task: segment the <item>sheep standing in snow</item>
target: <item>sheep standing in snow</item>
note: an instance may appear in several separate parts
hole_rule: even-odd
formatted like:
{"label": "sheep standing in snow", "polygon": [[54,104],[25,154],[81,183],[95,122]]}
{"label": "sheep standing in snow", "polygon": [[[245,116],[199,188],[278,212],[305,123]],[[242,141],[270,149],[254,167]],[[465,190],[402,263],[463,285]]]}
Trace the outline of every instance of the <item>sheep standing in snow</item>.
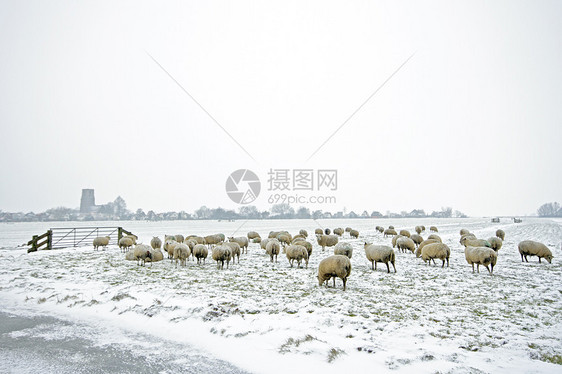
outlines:
{"label": "sheep standing in snow", "polygon": [[333,230],[333,232],[335,235],[342,236],[344,233],[344,229],[339,227]]}
{"label": "sheep standing in snow", "polygon": [[430,231],[434,232],[438,232],[438,230],[436,226],[431,226],[430,229]]}
{"label": "sheep standing in snow", "polygon": [[436,240],[440,242],[442,242],[442,240],[440,236],[436,234],[430,234],[428,237],[428,239],[432,239]]}
{"label": "sheep standing in snow", "polygon": [[177,243],[173,251],[173,258],[175,261],[176,268],[178,266],[178,262],[179,262],[181,266],[186,266],[186,261],[189,256],[190,258],[191,252],[188,245],[184,243]]}
{"label": "sheep standing in snow", "polygon": [[372,269],[375,270],[378,262],[386,264],[387,268],[387,272],[390,274],[389,261],[392,265],[396,274],[395,261],[395,252],[391,247],[383,245],[378,245],[367,243],[364,244],[365,253],[367,258],[372,264]]}
{"label": "sheep standing in snow", "polygon": [[541,258],[545,258],[550,264],[553,257],[552,253],[547,246],[542,243],[530,240],[526,240],[518,243],[518,248],[521,255],[522,263],[524,259],[524,261],[528,262],[527,256],[538,256],[539,260],[539,263],[541,263]]}
{"label": "sheep standing in snow", "polygon": [[470,246],[473,247],[487,247],[491,248],[491,244],[486,240],[482,239],[474,239],[466,235],[461,238],[461,244],[466,247]]}
{"label": "sheep standing in snow", "polygon": [[[270,239],[267,244],[266,247],[266,252],[270,257],[272,262],[277,262],[277,259],[279,254],[281,250],[281,246],[280,242],[276,239]],[[275,257],[275,261],[274,260]]]}
{"label": "sheep standing in snow", "polygon": [[351,272],[351,262],[347,256],[339,255],[334,255],[328,257],[324,259],[319,263],[318,271],[318,275],[319,287],[325,282],[327,284],[331,277],[333,280],[334,288],[335,286],[335,278],[338,277],[343,280],[343,288],[345,292],[347,279]]}
{"label": "sheep standing in snow", "polygon": [[194,248],[193,249],[193,256],[197,259],[197,263],[200,264],[202,259],[204,264],[206,262],[205,261],[208,256],[208,250],[206,245],[202,244],[196,244]]}
{"label": "sheep standing in snow", "polygon": [[241,251],[241,248],[238,242],[231,241],[233,242],[229,242],[223,243],[228,246],[229,246],[231,250],[231,254],[233,263],[237,262],[235,260],[237,259],[238,264],[239,262],[240,255]]}
{"label": "sheep standing in snow", "polygon": [[174,248],[180,243],[177,243],[173,237],[168,237],[165,241],[163,247],[163,248],[168,254],[168,259],[169,257],[172,261],[173,259]]}
{"label": "sheep standing in snow", "polygon": [[162,246],[162,240],[157,237],[153,237],[151,240],[150,244],[153,249],[160,249]]}
{"label": "sheep standing in snow", "polygon": [[357,239],[359,236],[359,231],[354,229],[352,229],[351,231],[350,229],[350,233],[349,231],[351,237]]}
{"label": "sheep standing in snow", "polygon": [[317,243],[322,247],[322,251],[324,251],[325,247],[329,247],[334,246],[337,244],[339,239],[337,235],[317,235]]}
{"label": "sheep standing in snow", "polygon": [[501,239],[497,237],[491,237],[487,240],[490,244],[490,248],[497,252],[502,247],[503,243]]}
{"label": "sheep standing in snow", "polygon": [[402,229],[401,231],[400,229],[399,235],[404,236],[410,238],[411,235],[409,231],[404,229]]}
{"label": "sheep standing in snow", "polygon": [[412,239],[416,246],[416,248],[419,247],[419,246],[423,241],[424,240],[422,236],[418,234],[412,234],[410,238],[411,239]]}
{"label": "sheep standing in snow", "polygon": [[130,237],[126,236],[120,239],[118,243],[120,250],[124,253],[130,249],[133,245],[134,244],[132,239]]}
{"label": "sheep standing in snow", "polygon": [[421,256],[421,252],[424,246],[430,244],[437,243],[441,243],[437,240],[433,239],[426,239],[419,245],[415,253],[417,259],[418,258]]}
{"label": "sheep standing in snow", "polygon": [[305,261],[306,269],[308,266],[308,253],[305,247],[301,245],[295,244],[297,245],[291,245],[286,248],[286,255],[291,267],[293,267],[294,261],[296,261],[299,268],[303,260]]}
{"label": "sheep standing in snow", "polygon": [[220,235],[216,234],[212,235],[209,235],[204,237],[205,241],[209,248],[220,243],[224,241],[224,239],[222,239]]}
{"label": "sheep standing in snow", "polygon": [[430,264],[435,259],[441,259],[443,262],[442,267],[444,267],[446,261],[449,268],[449,261],[450,251],[449,247],[445,244],[441,243],[426,244],[422,249],[421,253],[421,257],[427,264],[428,260]]}
{"label": "sheep standing in snow", "polygon": [[292,238],[288,233],[281,233],[277,235],[276,239],[280,242],[283,247],[284,250],[286,246],[291,244]]}
{"label": "sheep standing in snow", "polygon": [[315,230],[315,235],[321,235],[323,234],[323,230],[319,228],[318,228],[316,229]]}
{"label": "sheep standing in snow", "polygon": [[273,239],[269,238],[266,238],[261,240],[260,245],[262,249],[266,250],[267,243]]}
{"label": "sheep standing in snow", "polygon": [[326,235],[330,235],[331,234],[331,230],[328,228],[327,227],[324,231],[325,236]]}
{"label": "sheep standing in snow", "polygon": [[247,253],[248,243],[249,245],[248,239],[245,237],[229,237],[229,242],[235,242],[238,244],[240,248],[242,253]]}
{"label": "sheep standing in snow", "polygon": [[502,240],[503,242],[505,239],[505,232],[503,230],[499,229],[497,230],[496,231],[496,236]]}
{"label": "sheep standing in snow", "polygon": [[461,229],[460,231],[460,235],[462,238],[462,236],[470,233],[469,230],[465,229]]}
{"label": "sheep standing in snow", "polygon": [[307,230],[303,229],[301,229],[300,231],[299,229],[299,234],[303,236],[305,238],[309,237],[308,236],[308,234]]}
{"label": "sheep standing in snow", "polygon": [[247,238],[250,240],[252,240],[261,236],[256,232],[254,231],[251,231],[247,233]]}
{"label": "sheep standing in snow", "polygon": [[104,249],[109,244],[110,238],[109,236],[104,236],[106,237],[97,237],[93,240],[93,244],[94,250],[96,250],[100,247],[104,247]]}
{"label": "sheep standing in snow", "polygon": [[486,247],[476,247],[466,246],[465,249],[465,257],[467,261],[471,266],[474,274],[474,264],[478,265],[477,266],[477,270],[479,273],[479,265],[484,265],[491,275],[493,273],[493,269],[496,264],[497,260],[497,253],[493,249]]}
{"label": "sheep standing in snow", "polygon": [[146,261],[155,262],[162,261],[164,257],[162,251],[158,248],[156,249],[150,249],[151,255],[151,257],[147,257],[146,260]]}
{"label": "sheep standing in snow", "polygon": [[376,228],[375,228],[379,233],[383,233],[384,232],[384,228],[380,226],[376,226]]}
{"label": "sheep standing in snow", "polygon": [[139,244],[134,247],[133,252],[133,256],[139,266],[140,266],[142,261],[142,266],[144,266],[147,258],[152,258],[151,247],[148,246],[143,244]]}
{"label": "sheep standing in snow", "polygon": [[334,250],[334,254],[337,255],[344,255],[350,258],[352,257],[353,249],[352,245],[350,243],[344,242],[340,242],[335,245]]}
{"label": "sheep standing in snow", "polygon": [[415,242],[410,238],[403,236],[402,236],[397,239],[396,244],[399,250],[399,251],[406,252],[406,250],[410,250],[413,254],[415,251]]}
{"label": "sheep standing in snow", "polygon": [[231,251],[229,246],[223,245],[218,245],[220,246],[215,246],[212,250],[212,257],[217,263],[217,268],[223,270],[224,266],[225,261],[227,265],[227,270],[231,257]]}
{"label": "sheep standing in snow", "polygon": [[393,229],[389,228],[385,230],[384,229],[383,236],[385,237],[398,235],[397,232]]}
{"label": "sheep standing in snow", "polygon": [[418,235],[422,235],[421,234],[422,231],[421,226],[417,226],[415,227],[415,231],[416,231]]}
{"label": "sheep standing in snow", "polygon": [[391,240],[392,247],[395,248],[396,246],[397,241],[400,237],[400,235],[395,235]]}

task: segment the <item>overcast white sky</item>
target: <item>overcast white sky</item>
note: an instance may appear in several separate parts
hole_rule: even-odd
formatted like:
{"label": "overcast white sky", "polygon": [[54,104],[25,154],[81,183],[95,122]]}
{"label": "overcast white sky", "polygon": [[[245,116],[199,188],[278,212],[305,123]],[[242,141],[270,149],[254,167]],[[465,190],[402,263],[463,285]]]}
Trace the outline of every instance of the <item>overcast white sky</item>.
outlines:
{"label": "overcast white sky", "polygon": [[[78,207],[82,188],[95,188],[97,203],[106,203],[121,194],[130,209],[192,211],[203,205],[238,209],[225,193],[225,182],[230,172],[244,167],[255,171],[262,181],[262,191],[255,203],[260,209],[268,208],[267,173],[268,169],[338,169],[337,203],[323,206],[304,205],[312,209],[369,211],[436,210],[449,205],[472,216],[531,214],[543,203],[562,200],[562,68],[562,1],[277,1],[77,1],[1,1],[0,6],[0,210],[38,212],[54,206]],[[151,55],[255,158],[255,162],[208,117],[147,54]],[[413,53],[412,57],[308,163],[308,157]]]}

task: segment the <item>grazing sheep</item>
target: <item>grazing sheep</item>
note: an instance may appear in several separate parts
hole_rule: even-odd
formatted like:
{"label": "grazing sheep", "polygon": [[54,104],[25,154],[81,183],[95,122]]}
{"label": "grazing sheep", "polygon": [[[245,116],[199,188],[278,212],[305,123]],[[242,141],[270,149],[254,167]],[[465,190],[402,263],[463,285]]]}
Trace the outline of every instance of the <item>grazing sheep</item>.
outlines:
{"label": "grazing sheep", "polygon": [[345,232],[349,232],[353,229],[350,227],[346,227],[345,230]]}
{"label": "grazing sheep", "polygon": [[134,261],[136,260],[134,255],[134,251],[135,250],[131,249],[125,254],[125,260]]}
{"label": "grazing sheep", "polygon": [[173,257],[174,249],[178,243],[172,237],[168,237],[165,241],[163,247],[163,248],[168,254],[168,259],[169,257],[172,261]]}
{"label": "grazing sheep", "polygon": [[464,242],[465,238],[467,239],[477,239],[477,238],[474,234],[470,233],[467,233],[462,235],[459,241],[459,242],[462,246],[463,240]]}
{"label": "grazing sheep", "polygon": [[470,233],[469,230],[465,229],[461,229],[460,231],[460,235],[462,238],[462,236]]}
{"label": "grazing sheep", "polygon": [[346,285],[347,279],[351,272],[351,264],[350,260],[347,256],[339,255],[334,255],[328,257],[324,259],[319,263],[318,270],[318,275],[319,287],[325,282],[327,284],[331,277],[333,280],[334,288],[335,286],[335,278],[338,277],[342,279],[343,283],[343,290],[346,291]]}
{"label": "grazing sheep", "polygon": [[143,244],[139,244],[134,247],[133,252],[133,256],[139,266],[140,266],[142,261],[142,266],[144,266],[147,258],[152,258],[151,247],[148,246]]}
{"label": "grazing sheep", "polygon": [[495,251],[497,252],[502,247],[503,243],[503,242],[500,238],[496,237],[490,237],[488,240],[491,246],[489,247],[491,248]]}
{"label": "grazing sheep", "polygon": [[151,240],[150,244],[153,249],[161,248],[162,246],[162,240],[157,237],[153,237]]}
{"label": "grazing sheep", "polygon": [[269,236],[268,234],[268,238],[275,238],[281,233],[283,232],[281,231],[270,231]]}
{"label": "grazing sheep", "polygon": [[552,253],[547,246],[542,243],[530,240],[526,240],[518,243],[518,248],[521,255],[522,263],[524,259],[527,263],[528,261],[527,256],[538,256],[539,260],[539,263],[541,263],[541,258],[545,258],[550,264],[553,257]]}
{"label": "grazing sheep", "polygon": [[124,253],[130,249],[133,245],[134,244],[132,238],[125,236],[120,239],[118,244],[121,251]]}
{"label": "grazing sheep", "polygon": [[391,235],[395,236],[393,235],[398,235],[396,231],[393,229],[389,229],[391,228],[384,230],[383,235],[385,237],[391,236]]}
{"label": "grazing sheep", "polygon": [[422,236],[418,234],[412,234],[410,238],[411,239],[413,240],[416,245],[416,247],[420,247],[419,246],[423,241],[424,240]]}
{"label": "grazing sheep", "polygon": [[187,239],[187,237],[184,241],[185,244],[188,245],[188,246],[193,253],[193,248],[198,244],[197,241],[192,238]]}
{"label": "grazing sheep", "polygon": [[251,231],[247,233],[247,238],[250,240],[260,237],[260,236],[257,232],[253,231]]}
{"label": "grazing sheep", "polygon": [[334,254],[337,255],[344,255],[348,257],[348,258],[352,258],[353,248],[351,244],[346,242],[340,242],[335,245],[334,250]]}
{"label": "grazing sheep", "polygon": [[210,248],[212,245],[216,245],[224,241],[219,235],[215,234],[213,235],[204,236],[205,242]]}
{"label": "grazing sheep", "polygon": [[324,230],[324,234],[326,235],[330,235],[331,232],[329,228],[327,228]]}
{"label": "grazing sheep", "polygon": [[315,235],[321,235],[323,234],[323,230],[319,228],[318,228],[316,229],[315,230]]}
{"label": "grazing sheep", "polygon": [[501,239],[502,241],[505,240],[505,232],[503,230],[499,229],[495,231],[497,232],[495,233],[497,237]]}
{"label": "grazing sheep", "polygon": [[390,225],[389,224],[388,229],[394,230],[395,229],[394,226]]}
{"label": "grazing sheep", "polygon": [[138,244],[137,243],[138,237],[136,235],[132,234],[129,234],[124,236],[125,237],[127,237],[131,239],[134,245]]}
{"label": "grazing sheep", "polygon": [[392,247],[395,248],[396,246],[396,244],[399,237],[400,239],[400,235],[396,235],[391,239]]}
{"label": "grazing sheep", "polygon": [[307,240],[303,237],[299,235],[295,236],[291,242],[291,244],[295,244],[299,242],[305,241]]}
{"label": "grazing sheep", "polygon": [[351,237],[357,239],[359,236],[359,231],[357,230],[352,229],[351,231],[350,229],[350,233],[349,231]]}
{"label": "grazing sheep", "polygon": [[416,231],[418,235],[421,235],[422,230],[420,226],[416,226],[415,228],[415,232]]}
{"label": "grazing sheep", "polygon": [[443,261],[442,267],[444,267],[446,261],[449,268],[449,264],[450,248],[446,244],[440,243],[434,243],[426,245],[422,248],[421,254],[421,258],[427,263],[432,261],[435,263],[434,259],[437,258]]}
{"label": "grazing sheep", "polygon": [[174,235],[176,242],[181,243],[183,243],[185,239],[183,235],[179,234],[175,235]]}
{"label": "grazing sheep", "polygon": [[286,234],[287,233],[280,233],[276,238],[281,244],[283,247],[284,248],[288,245],[290,245],[292,240],[291,236]]}
{"label": "grazing sheep", "polygon": [[229,242],[234,242],[238,243],[239,246],[242,251],[242,253],[247,253],[248,243],[249,245],[248,239],[245,237],[229,237]]}
{"label": "grazing sheep", "polygon": [[304,246],[307,251],[308,256],[309,260],[312,253],[312,250],[313,248],[311,243],[307,241],[301,241],[297,243],[294,243],[303,246]]}
{"label": "grazing sheep", "polygon": [[329,247],[334,246],[338,243],[338,239],[339,240],[337,235],[317,235],[317,243],[322,247],[322,251],[324,251],[325,247]]}
{"label": "grazing sheep", "polygon": [[437,243],[441,243],[437,240],[433,239],[426,239],[419,245],[415,253],[417,259],[418,258],[421,256],[421,252],[424,246],[430,244]]}
{"label": "grazing sheep", "polygon": [[344,233],[344,229],[342,228],[335,228],[333,231],[333,233],[339,236],[342,236]]}
{"label": "grazing sheep", "polygon": [[406,250],[410,250],[413,254],[415,252],[416,246],[414,241],[410,238],[403,236],[402,236],[397,239],[396,243],[399,251],[406,252]]}
{"label": "grazing sheep", "polygon": [[423,225],[420,226],[422,230],[422,232],[426,230],[425,226]]}
{"label": "grazing sheep", "polygon": [[188,245],[183,243],[177,243],[173,251],[173,258],[175,261],[176,268],[177,266],[179,261],[181,266],[186,266],[186,262],[187,258],[191,256],[191,251]]}
{"label": "grazing sheep", "polygon": [[401,231],[400,229],[399,235],[404,236],[408,238],[410,238],[410,236],[411,236],[409,231],[404,229],[402,229]]}
{"label": "grazing sheep", "polygon": [[[496,264],[497,260],[497,253],[493,249],[486,247],[476,247],[467,246],[465,249],[465,257],[467,261],[471,266],[474,274],[474,264],[476,264],[478,273],[479,273],[479,265],[484,265],[491,275],[493,273],[493,269]],[[487,266],[490,265],[490,268]]]}
{"label": "grazing sheep", "polygon": [[262,249],[266,250],[267,243],[273,239],[271,238],[265,238],[267,239],[262,239],[260,243],[260,245]]}
{"label": "grazing sheep", "polygon": [[197,263],[200,264],[202,259],[205,264],[205,260],[208,256],[208,250],[206,245],[202,244],[197,244],[193,249],[193,254],[196,259],[197,259]]}
{"label": "grazing sheep", "polygon": [[261,243],[262,240],[261,237],[259,237],[252,239],[253,244],[254,243],[259,243],[257,244]]}
{"label": "grazing sheep", "polygon": [[487,247],[491,248],[491,244],[486,240],[482,239],[473,239],[465,235],[461,239],[461,244],[466,247],[470,246],[473,247]]}
{"label": "grazing sheep", "polygon": [[205,238],[200,236],[192,235],[190,236],[189,236],[185,239],[191,239],[196,241],[198,245],[199,244],[207,244]]}
{"label": "grazing sheep", "polygon": [[387,272],[390,274],[389,261],[392,265],[396,274],[395,261],[395,254],[393,249],[388,246],[382,245],[378,245],[367,243],[364,244],[365,253],[367,258],[372,264],[372,269],[376,271],[377,262],[385,263],[387,267]]}
{"label": "grazing sheep", "polygon": [[302,261],[305,260],[305,267],[308,268],[308,253],[305,247],[301,245],[291,245],[286,248],[286,255],[291,267],[293,267],[294,260],[297,261],[297,266],[300,267]]}
{"label": "grazing sheep", "polygon": [[238,262],[239,264],[239,260],[241,251],[241,247],[238,242],[234,242],[233,241],[229,242],[223,243],[229,246],[231,250],[231,253],[233,264],[235,261],[237,257]]}
{"label": "grazing sheep", "polygon": [[438,230],[436,226],[430,226],[430,231],[434,232],[438,232]]}
{"label": "grazing sheep", "polygon": [[215,246],[212,250],[212,257],[217,263],[217,268],[223,270],[224,266],[225,261],[227,265],[227,270],[228,268],[231,257],[231,251],[229,246],[225,245],[217,245],[219,246]]}
{"label": "grazing sheep", "polygon": [[107,245],[108,245],[110,240],[110,236],[107,236],[103,237],[96,237],[93,241],[94,250],[96,250],[100,247],[104,247],[104,250]]}
{"label": "grazing sheep", "polygon": [[281,247],[280,242],[276,239],[270,239],[267,243],[266,248],[266,252],[269,256],[270,254],[271,262],[274,262],[274,258],[275,258],[275,262],[277,262],[277,258],[279,253],[280,253]]}
{"label": "grazing sheep", "polygon": [[384,232],[384,228],[380,226],[376,226],[376,230],[380,233],[383,233]]}
{"label": "grazing sheep", "polygon": [[299,234],[303,236],[305,238],[309,237],[308,236],[308,234],[307,230],[303,229],[302,228],[299,232]]}
{"label": "grazing sheep", "polygon": [[436,240],[440,242],[442,242],[442,240],[439,235],[434,234],[430,234],[428,237],[428,239],[432,239]]}

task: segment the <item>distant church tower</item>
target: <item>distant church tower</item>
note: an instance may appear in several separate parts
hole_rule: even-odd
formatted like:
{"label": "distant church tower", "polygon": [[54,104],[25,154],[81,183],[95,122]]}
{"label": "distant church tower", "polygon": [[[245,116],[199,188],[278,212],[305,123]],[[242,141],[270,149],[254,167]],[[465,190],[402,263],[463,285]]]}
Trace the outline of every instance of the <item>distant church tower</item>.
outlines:
{"label": "distant church tower", "polygon": [[95,206],[95,202],[94,189],[82,189],[82,193],[80,207],[80,213],[90,213],[94,210]]}

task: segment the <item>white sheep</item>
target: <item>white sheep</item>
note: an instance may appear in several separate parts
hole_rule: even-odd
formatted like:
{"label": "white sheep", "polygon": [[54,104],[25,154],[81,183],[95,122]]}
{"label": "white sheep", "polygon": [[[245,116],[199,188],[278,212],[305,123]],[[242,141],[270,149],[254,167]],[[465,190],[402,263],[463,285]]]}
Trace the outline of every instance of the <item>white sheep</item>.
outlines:
{"label": "white sheep", "polygon": [[413,240],[416,246],[416,247],[420,247],[419,246],[424,240],[422,236],[418,234],[412,234],[410,238],[411,239]]}
{"label": "white sheep", "polygon": [[236,262],[240,263],[239,262],[241,251],[241,247],[238,242],[234,241],[229,242],[223,243],[228,246],[229,246],[231,250],[231,254],[233,263],[235,263],[236,258],[238,261]]}
{"label": "white sheep", "polygon": [[411,238],[403,236],[402,236],[397,239],[396,244],[399,250],[399,251],[406,252],[406,250],[410,250],[413,254],[414,253],[416,248],[415,243]]}
{"label": "white sheep", "polygon": [[527,263],[528,261],[527,256],[538,256],[539,260],[539,263],[541,263],[541,258],[545,258],[550,264],[553,257],[552,253],[547,246],[542,243],[530,240],[526,240],[518,243],[518,248],[521,255],[522,263],[524,259]]}
{"label": "white sheep", "polygon": [[333,233],[336,235],[341,236],[344,234],[344,229],[340,227],[333,229]]}
{"label": "white sheep", "polygon": [[273,239],[271,238],[264,238],[266,239],[262,239],[260,243],[260,247],[265,250],[266,250],[267,243],[271,240]]}
{"label": "white sheep", "polygon": [[252,240],[261,236],[256,232],[254,231],[251,231],[247,233],[247,238],[250,240]]}
{"label": "white sheep", "polygon": [[438,232],[438,230],[436,226],[430,226],[430,231],[434,232]]}
{"label": "white sheep", "polygon": [[319,263],[318,270],[318,275],[319,287],[325,282],[327,284],[331,277],[333,280],[334,288],[335,286],[335,278],[338,277],[343,280],[343,290],[346,291],[346,285],[347,279],[351,272],[351,264],[350,260],[347,256],[339,255],[334,255],[328,257],[324,259]]}
{"label": "white sheep", "polygon": [[321,235],[323,234],[323,230],[319,228],[318,228],[316,229],[315,230],[315,235]]}
{"label": "white sheep", "polygon": [[110,240],[110,236],[107,236],[103,237],[98,237],[94,238],[93,242],[94,250],[96,250],[100,247],[104,247],[104,250],[107,245],[108,245]]}
{"label": "white sheep", "polygon": [[430,234],[428,237],[428,239],[432,239],[436,240],[440,242],[442,242],[442,240],[440,236],[436,234]]}
{"label": "white sheep", "polygon": [[440,243],[434,243],[430,244],[424,246],[421,251],[421,257],[426,263],[432,261],[435,263],[434,259],[437,258],[443,261],[442,267],[444,267],[446,261],[449,268],[449,264],[450,248],[446,244]]}
{"label": "white sheep", "polygon": [[216,234],[212,235],[204,236],[205,242],[209,247],[212,247],[214,245],[216,245],[224,241],[224,239],[222,239],[220,235]]}
{"label": "white sheep", "polygon": [[465,257],[467,261],[471,266],[474,274],[474,264],[478,265],[477,266],[477,270],[479,273],[479,265],[484,265],[491,275],[493,273],[493,269],[496,264],[497,260],[497,253],[493,249],[486,247],[476,247],[466,246],[465,249]]}
{"label": "white sheep", "polygon": [[396,235],[394,236],[393,236],[391,240],[392,246],[394,249],[396,246],[397,241],[400,237],[400,235]]}
{"label": "white sheep", "polygon": [[206,262],[205,261],[208,256],[208,250],[206,245],[202,244],[196,244],[194,248],[193,249],[193,256],[197,259],[197,263],[200,264],[202,259],[204,264]]}
{"label": "white sheep", "polygon": [[496,236],[502,240],[502,241],[505,240],[505,232],[503,230],[499,229],[497,230],[496,231]]}
{"label": "white sheep", "polygon": [[124,252],[128,251],[133,245],[134,244],[132,238],[125,236],[126,237],[122,237],[119,241],[118,244],[121,251]]}
{"label": "white sheep", "polygon": [[139,266],[140,266],[142,261],[142,266],[144,266],[147,258],[152,258],[151,247],[147,245],[142,244],[138,244],[134,247],[133,252],[133,256]]}
{"label": "white sheep", "polygon": [[177,243],[173,237],[170,237],[166,238],[164,243],[163,248],[167,253],[169,258],[172,260],[173,258],[174,249],[178,243]]}
{"label": "white sheep", "polygon": [[417,259],[418,258],[421,256],[421,252],[424,246],[430,244],[437,243],[441,243],[437,240],[433,239],[427,239],[420,243],[420,244],[416,250],[415,254]]}
{"label": "white sheep", "polygon": [[491,248],[491,244],[486,240],[482,239],[473,239],[466,235],[461,238],[461,244],[466,247],[470,246],[473,247],[486,247]]}
{"label": "white sheep", "polygon": [[266,246],[266,253],[270,256],[271,260],[271,262],[274,262],[274,258],[275,258],[275,262],[277,262],[277,258],[280,252],[281,248],[280,242],[276,239],[269,239]]}
{"label": "white sheep", "polygon": [[503,244],[502,240],[498,237],[490,237],[488,240],[491,246],[489,247],[491,248],[495,251],[497,252],[501,248]]}
{"label": "white sheep", "polygon": [[375,228],[379,233],[383,233],[384,232],[384,228],[380,226],[376,226],[376,228]]}
{"label": "white sheep", "polygon": [[350,229],[350,233],[349,231],[351,237],[357,239],[359,236],[359,231],[354,229],[352,229],[351,231]]}
{"label": "white sheep", "polygon": [[460,235],[461,237],[466,234],[468,234],[471,232],[468,230],[463,228],[463,229],[460,230]]}
{"label": "white sheep", "polygon": [[217,268],[223,270],[224,266],[225,261],[227,265],[227,270],[231,257],[231,251],[229,246],[225,245],[217,245],[219,246],[215,246],[212,250],[212,257],[217,263]]}
{"label": "white sheep", "polygon": [[308,253],[305,247],[301,245],[295,244],[287,247],[286,250],[286,255],[291,267],[293,267],[294,261],[296,261],[299,268],[304,259],[306,268],[308,267]]}
{"label": "white sheep", "polygon": [[309,237],[308,236],[308,234],[307,230],[303,229],[302,228],[299,232],[299,234],[303,236],[305,238]]}
{"label": "white sheep", "polygon": [[392,265],[396,274],[395,261],[395,252],[391,247],[383,245],[378,245],[367,243],[364,244],[365,253],[367,258],[372,264],[372,270],[376,270],[377,264],[378,262],[386,264],[387,268],[387,272],[390,274],[389,261]]}
{"label": "white sheep", "polygon": [[162,252],[159,248],[155,249],[151,248],[150,250],[151,254],[151,257],[147,257],[146,260],[146,261],[155,262],[162,261],[164,257]]}
{"label": "white sheep", "polygon": [[385,230],[384,229],[383,236],[385,237],[398,235],[398,233],[393,229],[389,228]]}
{"label": "white sheep", "polygon": [[175,261],[176,268],[179,262],[181,266],[186,266],[186,262],[187,258],[189,258],[191,254],[191,251],[188,245],[184,243],[177,243],[173,251],[173,258]]}
{"label": "white sheep", "polygon": [[411,235],[409,231],[404,229],[402,229],[401,231],[400,229],[399,235],[404,236],[410,238]]}
{"label": "white sheep", "polygon": [[348,257],[348,258],[352,258],[353,248],[351,244],[346,242],[338,242],[334,247],[334,254],[337,255],[344,255]]}
{"label": "white sheep", "polygon": [[324,251],[325,247],[329,247],[334,246],[338,243],[339,237],[336,235],[317,235],[317,243],[322,247],[322,251]]}
{"label": "white sheep", "polygon": [[229,242],[236,242],[239,246],[242,252],[247,254],[247,250],[249,243],[248,238],[241,236],[243,237],[229,237]]}
{"label": "white sheep", "polygon": [[150,244],[153,249],[161,248],[162,246],[162,240],[157,237],[153,237],[151,240]]}
{"label": "white sheep", "polygon": [[418,235],[422,235],[421,234],[422,231],[421,226],[417,226],[415,227],[415,231],[416,231]]}

